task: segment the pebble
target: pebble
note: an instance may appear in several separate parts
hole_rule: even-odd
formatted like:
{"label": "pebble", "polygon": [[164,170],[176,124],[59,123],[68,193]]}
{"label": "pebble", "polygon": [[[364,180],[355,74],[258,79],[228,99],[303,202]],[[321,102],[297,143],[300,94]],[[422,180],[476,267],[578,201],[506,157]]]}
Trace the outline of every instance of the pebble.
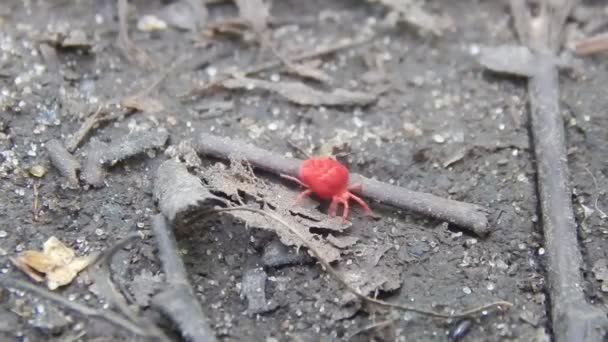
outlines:
{"label": "pebble", "polygon": [[161,31],[167,29],[168,24],[164,21],[153,15],[145,15],[139,19],[137,23],[137,27],[140,31],[147,32]]}
{"label": "pebble", "polygon": [[267,275],[262,267],[247,270],[243,276],[241,293],[248,299],[248,307],[247,312],[252,315],[258,314],[271,311],[277,307],[276,303],[266,299],[266,294],[265,294]]}
{"label": "pebble", "polygon": [[265,246],[263,254],[262,259],[264,266],[273,267],[295,264],[300,264],[308,262],[312,260],[306,253],[301,252],[297,254],[293,252],[284,245],[278,241],[272,241]]}
{"label": "pebble", "polygon": [[464,293],[468,295],[469,294],[473,293],[472,292],[471,288],[467,286],[464,286],[466,287],[462,287],[464,288],[462,289]]}
{"label": "pebble", "polygon": [[8,233],[4,230],[0,230],[0,238],[4,238],[8,236]]}
{"label": "pebble", "polygon": [[443,137],[443,136],[439,134],[435,134],[434,136],[433,134],[433,140],[437,143],[441,144],[445,142],[445,137]]}

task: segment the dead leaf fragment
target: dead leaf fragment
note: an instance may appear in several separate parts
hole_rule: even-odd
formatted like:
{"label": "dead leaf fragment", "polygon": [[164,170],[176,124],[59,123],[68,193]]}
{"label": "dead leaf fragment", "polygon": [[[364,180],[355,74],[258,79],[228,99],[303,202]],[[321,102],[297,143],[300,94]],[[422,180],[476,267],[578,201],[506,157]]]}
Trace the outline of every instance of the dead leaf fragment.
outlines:
{"label": "dead leaf fragment", "polygon": [[221,86],[230,89],[245,89],[249,90],[257,88],[274,92],[299,105],[326,106],[355,106],[359,105],[362,106],[370,104],[376,101],[377,95],[366,92],[360,92],[337,88],[332,91],[323,91],[317,90],[298,82],[272,82],[261,80],[237,76],[237,77],[224,81]]}
{"label": "dead leaf fragment", "polygon": [[121,104],[122,106],[130,109],[147,113],[157,113],[163,111],[165,108],[162,102],[159,100],[151,97],[145,96],[133,95],[135,96],[129,96],[121,100]]}
{"label": "dead leaf fragment", "polygon": [[21,253],[15,257],[10,258],[14,265],[20,269],[34,280],[40,282],[45,278],[41,275],[46,275],[47,286],[50,290],[54,290],[60,287],[68,284],[76,277],[79,272],[83,270],[95,260],[95,256],[91,256],[77,257],[74,251],[59,240],[53,236],[44,243],[42,252],[33,250],[28,250]]}

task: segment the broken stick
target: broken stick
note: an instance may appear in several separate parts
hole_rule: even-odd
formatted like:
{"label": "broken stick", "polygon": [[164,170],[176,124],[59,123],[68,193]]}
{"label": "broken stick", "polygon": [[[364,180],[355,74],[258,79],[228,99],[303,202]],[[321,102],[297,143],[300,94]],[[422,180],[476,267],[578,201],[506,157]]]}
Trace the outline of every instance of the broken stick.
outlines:
{"label": "broken stick", "polygon": [[190,341],[199,342],[213,342],[217,341],[213,331],[209,325],[208,320],[191,288],[185,267],[178,253],[177,244],[171,228],[163,214],[157,214],[152,219],[152,227],[158,248],[159,255],[167,281],[167,288],[152,298],[152,306],[170,318],[180,329],[181,334]]}
{"label": "broken stick", "polygon": [[[431,194],[412,191],[407,189],[382,182],[356,174],[350,174],[350,183],[362,183],[362,189],[355,192],[361,195],[395,207],[455,224],[480,236],[487,235],[490,230],[487,215],[488,210],[484,207],[473,204],[442,198]],[[238,140],[233,140],[203,133],[198,135],[193,142],[193,146],[198,153],[224,159],[228,159],[232,155],[237,155],[257,167],[278,174],[297,176],[300,164],[300,160],[284,157]]]}
{"label": "broken stick", "polygon": [[[580,271],[584,268],[582,254],[579,248],[577,229],[571,199],[572,194],[569,184],[567,154],[564,124],[559,105],[559,84],[557,54],[561,48],[563,28],[567,17],[578,1],[570,0],[541,1],[539,15],[534,15],[526,0],[511,0],[511,8],[519,38],[530,50],[526,53],[510,53],[511,60],[498,63],[485,63],[492,59],[481,57],[482,64],[495,71],[502,72],[509,71],[513,74],[528,77],[528,87],[530,102],[531,131],[534,144],[538,178],[538,189],[544,237],[547,254],[548,288],[551,299],[551,311],[553,335],[556,341],[601,341],[608,330],[608,321],[604,312],[587,301],[583,289],[584,279]],[[503,68],[506,63],[521,66],[508,68]]]}

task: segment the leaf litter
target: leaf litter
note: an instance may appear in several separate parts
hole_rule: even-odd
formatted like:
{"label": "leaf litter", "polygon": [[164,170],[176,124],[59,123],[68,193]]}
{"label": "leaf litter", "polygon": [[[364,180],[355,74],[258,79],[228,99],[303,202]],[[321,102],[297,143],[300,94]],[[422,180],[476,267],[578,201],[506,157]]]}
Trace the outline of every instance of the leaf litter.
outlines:
{"label": "leaf litter", "polygon": [[[344,232],[350,225],[343,225],[338,218],[331,218],[310,207],[313,201],[308,199],[301,205],[294,205],[297,193],[277,184],[264,182],[255,176],[250,168],[233,157],[229,169],[224,164],[218,163],[202,171],[203,178],[213,193],[220,193],[233,201],[243,204],[243,196],[259,203],[263,202],[267,206],[266,210],[270,210],[278,215],[305,237],[307,242],[320,251],[322,257],[329,262],[340,260],[340,250],[318,235],[310,232],[311,227],[332,232]],[[288,246],[302,247],[302,243],[297,236],[281,227],[269,218],[254,212],[236,211],[229,214],[242,220],[250,227],[271,230],[277,233],[282,243]]]}
{"label": "leaf litter", "polygon": [[[206,217],[213,213],[221,213],[243,221],[246,226],[274,231],[285,246],[307,247],[309,252],[335,280],[345,287],[347,291],[339,302],[340,307],[331,315],[336,319],[349,317],[360,308],[359,304],[349,305],[355,297],[371,304],[402,310],[415,312],[439,318],[453,318],[469,316],[494,307],[511,307],[511,302],[497,301],[457,313],[446,314],[422,309],[407,305],[386,302],[369,296],[372,292],[375,296],[378,291],[394,291],[401,286],[400,271],[395,262],[386,256],[392,248],[392,244],[386,243],[362,246],[353,239],[343,241],[342,247],[353,246],[348,249],[339,249],[332,243],[322,236],[311,233],[310,228],[318,228],[336,236],[352,226],[342,224],[340,219],[327,217],[314,209],[308,202],[294,207],[296,193],[277,184],[267,183],[256,177],[250,165],[242,162],[238,155],[230,155],[230,168],[220,163],[199,170],[205,185],[197,181],[185,200],[178,189],[173,190],[172,183],[181,183],[171,171],[178,169],[188,174],[188,178],[196,179],[177,158],[165,161],[158,170],[155,185],[155,193],[162,194],[157,198],[162,211],[166,216],[166,207],[181,212],[190,212],[195,218]],[[332,266],[331,262],[338,262],[342,256],[350,253],[355,257],[356,263],[351,260]],[[224,207],[216,206],[218,200],[223,201]],[[164,194],[158,189],[165,189]],[[195,211],[197,204],[199,211]]]}

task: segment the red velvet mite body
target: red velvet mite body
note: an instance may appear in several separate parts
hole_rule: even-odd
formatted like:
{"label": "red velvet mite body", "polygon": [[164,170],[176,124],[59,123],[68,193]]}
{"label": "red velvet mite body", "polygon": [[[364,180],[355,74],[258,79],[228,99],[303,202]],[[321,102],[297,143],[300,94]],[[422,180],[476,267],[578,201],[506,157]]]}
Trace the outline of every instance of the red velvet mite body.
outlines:
{"label": "red velvet mite body", "polygon": [[295,181],[307,189],[300,194],[297,198],[296,203],[306,196],[314,193],[314,194],[323,199],[332,199],[329,209],[329,216],[335,216],[338,204],[342,203],[344,207],[342,218],[345,222],[349,211],[348,199],[352,199],[361,205],[368,215],[374,215],[367,204],[360,198],[350,192],[351,190],[360,189],[362,184],[348,185],[349,175],[348,169],[334,158],[326,157],[314,157],[303,161],[300,166],[299,173],[299,178],[283,175],[284,177]]}

